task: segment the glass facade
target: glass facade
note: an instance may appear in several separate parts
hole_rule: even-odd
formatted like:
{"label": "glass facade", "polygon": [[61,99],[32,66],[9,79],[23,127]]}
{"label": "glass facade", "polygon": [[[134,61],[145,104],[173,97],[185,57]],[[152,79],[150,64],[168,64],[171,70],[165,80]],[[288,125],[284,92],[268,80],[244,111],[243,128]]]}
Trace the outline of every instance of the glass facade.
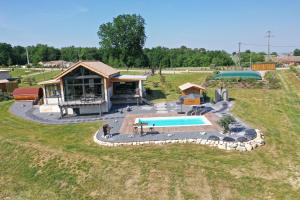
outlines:
{"label": "glass facade", "polygon": [[60,85],[58,84],[52,84],[50,85],[45,85],[45,92],[46,98],[52,98],[59,97],[60,95]]}
{"label": "glass facade", "polygon": [[130,82],[114,82],[113,87],[113,91],[114,95],[133,95],[138,94],[138,88],[139,84],[138,81],[134,81]]}
{"label": "glass facade", "polygon": [[63,77],[64,95],[65,101],[73,101],[78,100],[82,101],[89,100],[89,101],[94,100],[98,100],[102,98],[104,94],[103,93],[104,89],[103,88],[103,78],[97,74],[83,67],[78,67],[78,68],[69,73],[65,76]]}

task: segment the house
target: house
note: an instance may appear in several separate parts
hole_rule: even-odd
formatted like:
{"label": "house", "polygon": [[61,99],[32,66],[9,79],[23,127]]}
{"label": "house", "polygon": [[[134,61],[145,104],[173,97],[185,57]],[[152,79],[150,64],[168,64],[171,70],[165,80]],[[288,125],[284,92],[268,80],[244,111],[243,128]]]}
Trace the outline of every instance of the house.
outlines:
{"label": "house", "polygon": [[143,99],[145,93],[143,87],[143,83],[147,78],[146,76],[136,75],[121,75],[119,71],[101,62],[95,61],[79,61],[61,73],[53,79],[39,83],[43,89],[43,105],[40,106],[40,112],[59,112],[63,115],[68,114],[93,114],[107,112],[110,110],[114,102],[125,103],[129,100],[135,99],[134,103]]}
{"label": "house", "polygon": [[189,82],[179,86],[179,88],[181,91],[181,95],[180,99],[182,100],[184,105],[199,105],[201,102],[201,98],[203,98],[203,95],[205,91],[205,88],[200,85],[195,84],[193,83],[189,83]]}
{"label": "house", "polygon": [[292,56],[288,55],[286,56],[278,56],[274,58],[274,62],[275,62],[286,65],[294,65],[292,64],[300,65],[300,56]]}
{"label": "house", "polygon": [[16,79],[15,78],[11,78],[10,74],[8,73],[11,71],[7,70],[0,70],[0,90],[1,94],[4,93],[10,94],[12,93],[14,89],[18,87],[18,83]]}
{"label": "house", "polygon": [[39,64],[46,68],[67,68],[73,65],[75,63],[71,62],[70,62],[62,60],[57,60],[53,61],[49,61],[43,62],[39,62]]}

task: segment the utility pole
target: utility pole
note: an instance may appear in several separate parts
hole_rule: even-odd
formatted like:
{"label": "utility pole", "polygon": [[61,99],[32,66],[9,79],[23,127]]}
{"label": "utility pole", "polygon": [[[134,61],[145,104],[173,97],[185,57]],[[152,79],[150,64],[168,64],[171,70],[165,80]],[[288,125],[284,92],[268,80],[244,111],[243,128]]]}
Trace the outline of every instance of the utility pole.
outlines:
{"label": "utility pole", "polygon": [[268,35],[266,35],[268,42],[268,58],[270,61],[270,38],[274,36],[272,34],[271,36],[271,31],[270,30],[265,33]]}
{"label": "utility pole", "polygon": [[242,43],[240,41],[238,44],[238,64],[240,68],[241,66],[241,60],[240,56],[241,46]]}
{"label": "utility pole", "polygon": [[252,69],[252,52],[250,52],[250,69]]}
{"label": "utility pole", "polygon": [[28,66],[30,64],[28,50],[26,45],[25,50],[26,50],[27,62]]}

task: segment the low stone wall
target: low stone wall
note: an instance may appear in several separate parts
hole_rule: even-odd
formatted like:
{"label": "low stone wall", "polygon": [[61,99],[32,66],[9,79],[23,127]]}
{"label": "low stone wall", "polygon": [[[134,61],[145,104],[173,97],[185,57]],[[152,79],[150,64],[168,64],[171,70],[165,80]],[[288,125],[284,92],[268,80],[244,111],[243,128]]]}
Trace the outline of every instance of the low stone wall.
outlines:
{"label": "low stone wall", "polygon": [[128,146],[146,145],[157,144],[155,145],[169,144],[182,143],[180,144],[188,143],[192,143],[197,144],[206,145],[229,151],[231,150],[244,151],[250,151],[256,148],[265,144],[264,137],[263,133],[260,130],[256,129],[257,137],[254,139],[247,142],[242,142],[244,143],[238,142],[216,141],[204,139],[195,139],[173,140],[154,141],[130,142],[108,142],[102,141],[97,138],[98,130],[95,134],[93,139],[96,143],[100,145],[112,147],[129,145]]}

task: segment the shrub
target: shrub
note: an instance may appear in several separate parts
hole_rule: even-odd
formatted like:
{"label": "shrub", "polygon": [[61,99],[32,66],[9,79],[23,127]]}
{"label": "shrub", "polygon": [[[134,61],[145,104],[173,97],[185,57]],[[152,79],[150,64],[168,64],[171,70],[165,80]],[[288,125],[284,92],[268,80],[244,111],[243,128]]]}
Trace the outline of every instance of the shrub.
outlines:
{"label": "shrub", "polygon": [[265,74],[265,79],[268,83],[268,88],[273,89],[277,89],[281,87],[279,77],[278,79],[277,75],[275,71],[270,71]]}
{"label": "shrub", "polygon": [[147,88],[145,89],[146,91],[147,96],[148,95],[152,95],[152,91],[151,88]]}
{"label": "shrub", "polygon": [[234,122],[236,121],[231,115],[227,115],[223,117],[218,121],[218,124],[224,129],[224,133],[228,133],[230,130],[229,125]]}

